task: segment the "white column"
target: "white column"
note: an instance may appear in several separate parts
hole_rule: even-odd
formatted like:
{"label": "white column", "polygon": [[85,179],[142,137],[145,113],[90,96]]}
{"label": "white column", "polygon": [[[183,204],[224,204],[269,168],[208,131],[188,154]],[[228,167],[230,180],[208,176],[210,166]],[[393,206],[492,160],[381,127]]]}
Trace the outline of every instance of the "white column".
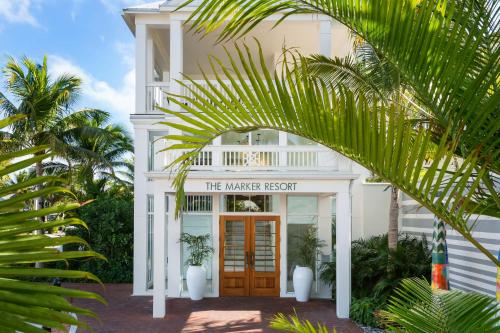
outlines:
{"label": "white column", "polygon": [[135,105],[135,114],[142,114],[146,112],[146,97],[147,63],[147,42],[148,36],[147,25],[138,23],[136,24],[135,45],[135,82],[136,86],[135,88],[136,92]]}
{"label": "white column", "polygon": [[331,35],[331,21],[328,19],[322,19],[319,24],[320,24],[319,29],[319,53],[325,56],[330,57],[331,57],[331,50],[332,46]]}
{"label": "white column", "polygon": [[167,225],[168,231],[167,233],[168,237],[168,297],[172,298],[180,296],[181,270],[181,248],[179,242],[181,231],[181,223],[180,218],[175,220],[175,213],[174,215],[176,204],[175,199],[175,195],[171,195],[169,198],[169,207],[172,215]]}
{"label": "white column", "polygon": [[279,203],[280,225],[280,257],[280,297],[287,297],[287,274],[288,276],[287,267],[287,211],[287,194],[283,193],[279,195]]}
{"label": "white column", "polygon": [[219,250],[220,246],[219,241],[220,237],[219,232],[219,214],[221,210],[220,208],[221,202],[219,193],[213,193],[212,209],[213,213],[212,218],[212,244],[214,251],[212,258],[212,288],[211,293],[213,297],[219,297]]}
{"label": "white column", "polygon": [[166,311],[166,294],[165,271],[165,262],[166,258],[165,247],[165,203],[164,194],[162,191],[162,187],[155,183],[154,202],[154,239],[153,274],[153,318],[164,318]]}
{"label": "white column", "polygon": [[337,215],[336,222],[336,310],[338,318],[349,318],[349,314],[351,295],[351,199],[349,191],[347,189],[346,191],[338,192],[336,196],[337,209],[336,210]]}
{"label": "white column", "polygon": [[[170,89],[171,93],[176,94],[181,94],[181,86],[174,80],[181,80],[182,76],[181,74],[183,70],[183,36],[182,21],[176,19],[172,19],[170,25]],[[179,106],[172,104],[170,109],[178,110]]]}
{"label": "white column", "polygon": [[154,42],[152,37],[149,33],[147,36],[146,59],[146,84],[153,82],[154,78]]}
{"label": "white column", "polygon": [[146,265],[147,229],[146,217],[147,213],[146,200],[146,192],[147,180],[144,174],[147,170],[147,163],[148,159],[147,155],[148,137],[148,133],[146,129],[136,127],[134,140],[135,144],[134,181],[134,243],[133,266],[133,295],[144,295],[146,291],[146,273],[147,269]]}

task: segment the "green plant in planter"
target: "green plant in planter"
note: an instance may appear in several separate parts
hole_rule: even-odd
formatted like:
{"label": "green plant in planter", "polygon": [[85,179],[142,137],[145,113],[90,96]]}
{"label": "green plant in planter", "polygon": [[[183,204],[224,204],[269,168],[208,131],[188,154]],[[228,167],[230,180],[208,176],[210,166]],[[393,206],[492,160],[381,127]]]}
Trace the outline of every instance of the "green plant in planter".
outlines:
{"label": "green plant in planter", "polygon": [[186,259],[186,264],[192,266],[201,266],[204,261],[208,260],[214,252],[214,248],[210,246],[209,242],[211,237],[210,234],[200,235],[192,235],[188,233],[182,233],[179,241],[184,244],[186,244],[189,251],[189,256],[187,260]]}
{"label": "green plant in planter", "polygon": [[317,227],[311,225],[307,230],[304,236],[300,237],[300,241],[297,250],[298,264],[300,266],[313,268],[315,265],[316,258],[319,253],[320,249],[325,246],[325,242],[319,239],[317,235]]}

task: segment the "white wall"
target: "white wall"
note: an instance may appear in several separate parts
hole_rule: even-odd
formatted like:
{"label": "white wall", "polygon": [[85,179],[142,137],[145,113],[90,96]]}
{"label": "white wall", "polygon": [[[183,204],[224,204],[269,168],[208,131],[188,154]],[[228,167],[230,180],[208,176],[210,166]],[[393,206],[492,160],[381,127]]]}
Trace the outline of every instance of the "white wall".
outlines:
{"label": "white wall", "polygon": [[382,183],[363,183],[363,190],[364,201],[363,206],[364,211],[363,232],[363,237],[366,238],[377,235],[387,233],[388,229],[389,219],[390,197],[390,189],[387,189],[388,184]]}

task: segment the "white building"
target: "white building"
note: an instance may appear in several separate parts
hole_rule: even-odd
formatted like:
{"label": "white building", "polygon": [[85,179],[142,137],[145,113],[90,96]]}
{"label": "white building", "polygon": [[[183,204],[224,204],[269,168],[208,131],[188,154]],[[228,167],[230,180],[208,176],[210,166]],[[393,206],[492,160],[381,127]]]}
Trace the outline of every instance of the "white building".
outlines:
{"label": "white building", "polygon": [[[349,316],[350,290],[350,240],[387,232],[389,197],[384,185],[365,184],[364,180],[370,174],[367,170],[323,147],[298,137],[268,130],[260,130],[243,134],[233,133],[218,138],[201,154],[186,183],[187,203],[180,220],[174,218],[174,191],[171,184],[172,173],[164,168],[176,154],[157,152],[170,144],[160,137],[181,132],[157,123],[167,116],[155,109],[155,104],[175,109],[176,105],[169,105],[163,92],[184,93],[174,79],[181,79],[181,72],[200,79],[198,64],[209,70],[208,54],[225,58],[222,45],[214,45],[215,35],[203,39],[188,32],[183,24],[194,7],[173,12],[180,0],[156,2],[124,9],[123,18],[135,36],[136,54],[136,98],[135,113],[130,116],[135,132],[134,274],[133,295],[153,295],[153,317],[164,317],[166,297],[186,297],[184,251],[178,240],[182,231],[197,234],[211,234],[215,253],[211,261],[206,264],[208,284],[206,297],[215,297],[228,295],[293,297],[292,275],[297,259],[295,251],[297,239],[309,226],[316,226],[320,237],[326,244],[317,260],[316,271],[322,262],[330,262],[332,250],[332,221],[336,220],[337,276],[337,313],[342,319]],[[270,68],[279,62],[283,46],[298,48],[304,54],[324,54],[330,56],[346,56],[352,49],[349,32],[340,24],[318,16],[296,15],[271,31],[272,20],[258,26],[253,33],[261,43]],[[331,289],[316,277],[312,297],[331,298]],[[246,265],[244,251],[254,256],[253,264]],[[228,238],[236,239],[234,248],[224,247]]]}

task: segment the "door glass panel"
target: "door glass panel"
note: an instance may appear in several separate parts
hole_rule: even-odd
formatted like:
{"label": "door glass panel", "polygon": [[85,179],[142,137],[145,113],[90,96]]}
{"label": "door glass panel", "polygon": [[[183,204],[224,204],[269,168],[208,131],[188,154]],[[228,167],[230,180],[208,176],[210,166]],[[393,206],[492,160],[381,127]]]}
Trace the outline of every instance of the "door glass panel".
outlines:
{"label": "door glass panel", "polygon": [[245,225],[244,221],[225,221],[224,228],[224,272],[243,272],[245,269]]}
{"label": "door glass panel", "polygon": [[255,223],[255,272],[275,272],[276,248],[276,225],[274,221],[260,221],[256,220]]}

